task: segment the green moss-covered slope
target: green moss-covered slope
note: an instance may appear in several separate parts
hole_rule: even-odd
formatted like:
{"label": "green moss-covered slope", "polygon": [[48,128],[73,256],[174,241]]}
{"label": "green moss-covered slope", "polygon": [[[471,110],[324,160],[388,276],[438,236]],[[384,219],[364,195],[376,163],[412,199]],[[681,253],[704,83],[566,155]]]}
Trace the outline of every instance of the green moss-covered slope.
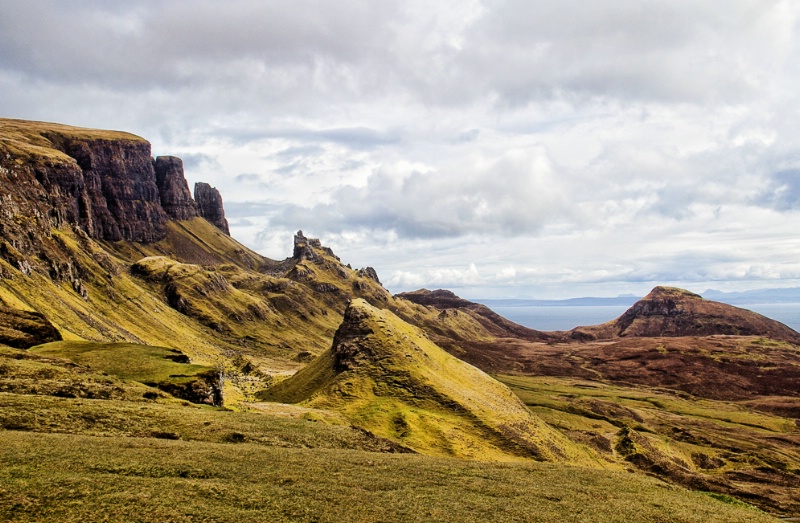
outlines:
{"label": "green moss-covered slope", "polygon": [[265,398],[342,411],[358,425],[421,452],[484,459],[507,459],[513,456],[552,461],[571,461],[588,458],[588,454],[529,412],[510,390],[478,369],[455,358],[428,340],[420,330],[406,323],[389,311],[377,309],[360,298],[351,302],[334,340],[332,348],[291,378],[275,386],[264,394]]}

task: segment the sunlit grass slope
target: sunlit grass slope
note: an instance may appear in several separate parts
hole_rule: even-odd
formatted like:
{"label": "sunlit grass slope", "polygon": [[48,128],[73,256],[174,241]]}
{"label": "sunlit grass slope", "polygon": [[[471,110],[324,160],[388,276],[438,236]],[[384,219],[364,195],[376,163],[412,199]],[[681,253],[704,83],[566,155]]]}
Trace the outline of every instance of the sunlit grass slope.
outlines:
{"label": "sunlit grass slope", "polygon": [[591,452],[573,443],[529,412],[509,389],[476,368],[452,356],[434,344],[418,329],[403,321],[389,311],[377,309],[361,299],[352,301],[336,334],[332,348],[295,375],[266,391],[263,398],[329,409],[345,413],[355,424],[420,452],[492,460],[528,457],[542,460],[592,462]]}
{"label": "sunlit grass slope", "polygon": [[141,142],[147,142],[142,138],[126,132],[93,129],[77,127],[54,123],[0,118],[0,145],[20,162],[34,158],[40,162],[44,159],[57,163],[75,163],[74,159],[55,148],[51,139],[60,136],[76,139],[101,140],[119,140]]}
{"label": "sunlit grass slope", "polygon": [[597,522],[767,522],[773,519],[753,509],[725,503],[642,476],[544,464],[490,464],[451,459],[338,450],[277,448],[251,444],[230,444],[113,437],[94,437],[0,431],[0,519],[8,521],[112,522],[215,521],[238,522],[267,521],[365,522],[388,521],[399,522],[574,521]]}

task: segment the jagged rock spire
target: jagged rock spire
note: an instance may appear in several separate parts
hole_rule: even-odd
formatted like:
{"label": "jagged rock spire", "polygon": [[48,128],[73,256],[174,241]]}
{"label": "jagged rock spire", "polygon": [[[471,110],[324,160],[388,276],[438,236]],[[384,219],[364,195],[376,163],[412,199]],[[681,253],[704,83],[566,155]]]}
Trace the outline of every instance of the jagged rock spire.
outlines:
{"label": "jagged rock spire", "polygon": [[226,219],[221,195],[217,189],[204,182],[199,182],[195,184],[194,193],[194,197],[199,215],[214,225],[226,234],[230,235],[229,225]]}

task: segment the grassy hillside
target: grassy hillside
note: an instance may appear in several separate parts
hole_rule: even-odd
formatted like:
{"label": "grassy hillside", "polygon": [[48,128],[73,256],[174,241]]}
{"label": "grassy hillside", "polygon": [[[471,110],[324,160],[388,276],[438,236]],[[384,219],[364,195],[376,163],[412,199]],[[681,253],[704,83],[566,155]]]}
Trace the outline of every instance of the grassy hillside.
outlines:
{"label": "grassy hillside", "polygon": [[161,347],[124,343],[67,342],[61,341],[37,346],[30,349],[30,353],[48,357],[64,358],[95,371],[104,373],[128,381],[134,381],[163,390],[175,396],[197,403],[222,404],[222,385],[219,370],[213,367],[189,363],[189,358],[178,350]]}
{"label": "grassy hillside", "polygon": [[253,444],[213,443],[134,438],[76,436],[0,431],[0,508],[0,519],[19,522],[38,521],[87,522],[102,521],[274,521],[359,522],[392,521],[403,522],[568,521],[607,522],[759,522],[776,521],[757,510],[674,487],[644,476],[542,464],[490,464],[451,459],[337,450],[269,447]]}
{"label": "grassy hillside", "polygon": [[775,521],[759,511],[726,498],[695,493],[640,475],[534,463],[487,463],[395,453],[404,449],[364,431],[352,428],[345,419],[325,411],[281,405],[266,409],[237,412],[179,401],[158,390],[55,357],[0,346],[0,496],[0,520],[20,522],[45,521],[287,521],[563,521],[579,517],[583,521]]}
{"label": "grassy hillside", "polygon": [[363,300],[353,300],[335,337],[332,348],[295,375],[266,391],[263,398],[295,403],[342,412],[357,425],[415,450],[429,454],[458,456],[484,460],[502,460],[525,457],[550,461],[592,462],[592,453],[571,442],[530,413],[508,389],[476,368],[454,357],[435,345],[418,329],[404,322],[391,312],[373,307]]}

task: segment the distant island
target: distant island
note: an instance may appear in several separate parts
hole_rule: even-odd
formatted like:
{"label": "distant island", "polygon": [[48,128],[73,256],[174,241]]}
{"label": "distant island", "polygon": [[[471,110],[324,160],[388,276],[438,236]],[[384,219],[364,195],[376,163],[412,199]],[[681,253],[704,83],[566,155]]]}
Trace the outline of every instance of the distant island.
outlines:
{"label": "distant island", "polygon": [[[615,297],[582,297],[556,300],[534,299],[485,299],[477,298],[472,300],[490,307],[535,307],[584,306],[630,306],[643,297],[632,294],[622,294]],[[710,289],[700,293],[703,298],[733,305],[748,304],[787,303],[800,303],[800,286],[791,288],[769,288],[735,292],[726,292]]]}

